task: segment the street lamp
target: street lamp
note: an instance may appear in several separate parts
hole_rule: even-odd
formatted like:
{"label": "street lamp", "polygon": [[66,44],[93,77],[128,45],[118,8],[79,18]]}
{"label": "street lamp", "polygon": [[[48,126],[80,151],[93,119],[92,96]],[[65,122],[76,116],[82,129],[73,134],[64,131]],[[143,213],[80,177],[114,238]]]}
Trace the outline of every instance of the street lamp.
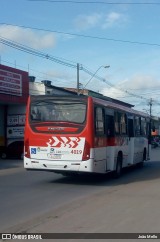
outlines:
{"label": "street lamp", "polygon": [[84,87],[83,88],[79,94],[81,94],[85,88],[95,76],[98,71],[102,68],[108,68],[111,66],[109,65],[105,65],[107,66],[101,65],[95,72],[91,77]]}

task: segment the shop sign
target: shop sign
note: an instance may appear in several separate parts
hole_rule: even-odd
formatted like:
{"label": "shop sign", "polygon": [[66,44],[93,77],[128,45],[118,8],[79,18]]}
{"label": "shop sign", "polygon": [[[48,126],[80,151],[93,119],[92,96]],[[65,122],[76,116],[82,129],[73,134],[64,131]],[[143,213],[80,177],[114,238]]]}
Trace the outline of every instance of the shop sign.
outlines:
{"label": "shop sign", "polygon": [[0,93],[13,95],[18,96],[22,96],[22,75],[17,73],[12,72],[2,69],[0,69]]}
{"label": "shop sign", "polygon": [[23,138],[24,136],[24,126],[19,126],[15,127],[7,127],[7,138]]}
{"label": "shop sign", "polygon": [[25,125],[25,115],[23,114],[19,115],[8,115],[7,118],[7,124],[8,126],[12,126]]}

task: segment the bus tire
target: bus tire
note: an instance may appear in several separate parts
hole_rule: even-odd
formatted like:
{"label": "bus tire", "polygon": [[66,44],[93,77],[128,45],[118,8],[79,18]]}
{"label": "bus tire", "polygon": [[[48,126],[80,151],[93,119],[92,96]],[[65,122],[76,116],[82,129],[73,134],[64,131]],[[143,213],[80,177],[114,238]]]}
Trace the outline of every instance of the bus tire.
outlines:
{"label": "bus tire", "polygon": [[116,165],[116,169],[114,173],[114,177],[117,178],[119,178],[122,174],[122,164],[123,158],[122,153],[119,153],[117,159]]}

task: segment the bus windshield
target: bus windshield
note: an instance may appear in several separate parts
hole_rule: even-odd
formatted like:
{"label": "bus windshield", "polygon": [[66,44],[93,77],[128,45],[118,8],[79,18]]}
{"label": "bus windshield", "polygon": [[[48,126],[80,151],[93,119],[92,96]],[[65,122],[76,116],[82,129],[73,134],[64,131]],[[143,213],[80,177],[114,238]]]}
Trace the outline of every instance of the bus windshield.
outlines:
{"label": "bus windshield", "polygon": [[80,100],[62,100],[48,99],[42,100],[36,100],[32,102],[31,101],[30,112],[30,118],[31,122],[73,122],[79,124],[80,124],[84,123],[86,115],[86,103]]}

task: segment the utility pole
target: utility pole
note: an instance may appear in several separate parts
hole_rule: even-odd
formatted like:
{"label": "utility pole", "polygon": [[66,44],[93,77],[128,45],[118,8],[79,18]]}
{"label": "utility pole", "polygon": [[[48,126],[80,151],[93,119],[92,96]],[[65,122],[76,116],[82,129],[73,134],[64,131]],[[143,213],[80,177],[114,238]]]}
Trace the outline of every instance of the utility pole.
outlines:
{"label": "utility pole", "polygon": [[79,71],[80,67],[79,69],[79,63],[77,63],[77,95],[79,95]]}
{"label": "utility pole", "polygon": [[150,121],[152,118],[152,105],[153,101],[151,97],[150,101],[149,106],[150,104]]}
{"label": "utility pole", "polygon": [[150,154],[149,150],[151,146],[151,136],[152,126],[151,128],[152,124],[152,109],[153,99],[151,98],[149,102],[149,107],[150,105],[149,112],[149,119],[150,117],[149,124],[149,128],[148,143],[148,159],[149,157],[149,152]]}

